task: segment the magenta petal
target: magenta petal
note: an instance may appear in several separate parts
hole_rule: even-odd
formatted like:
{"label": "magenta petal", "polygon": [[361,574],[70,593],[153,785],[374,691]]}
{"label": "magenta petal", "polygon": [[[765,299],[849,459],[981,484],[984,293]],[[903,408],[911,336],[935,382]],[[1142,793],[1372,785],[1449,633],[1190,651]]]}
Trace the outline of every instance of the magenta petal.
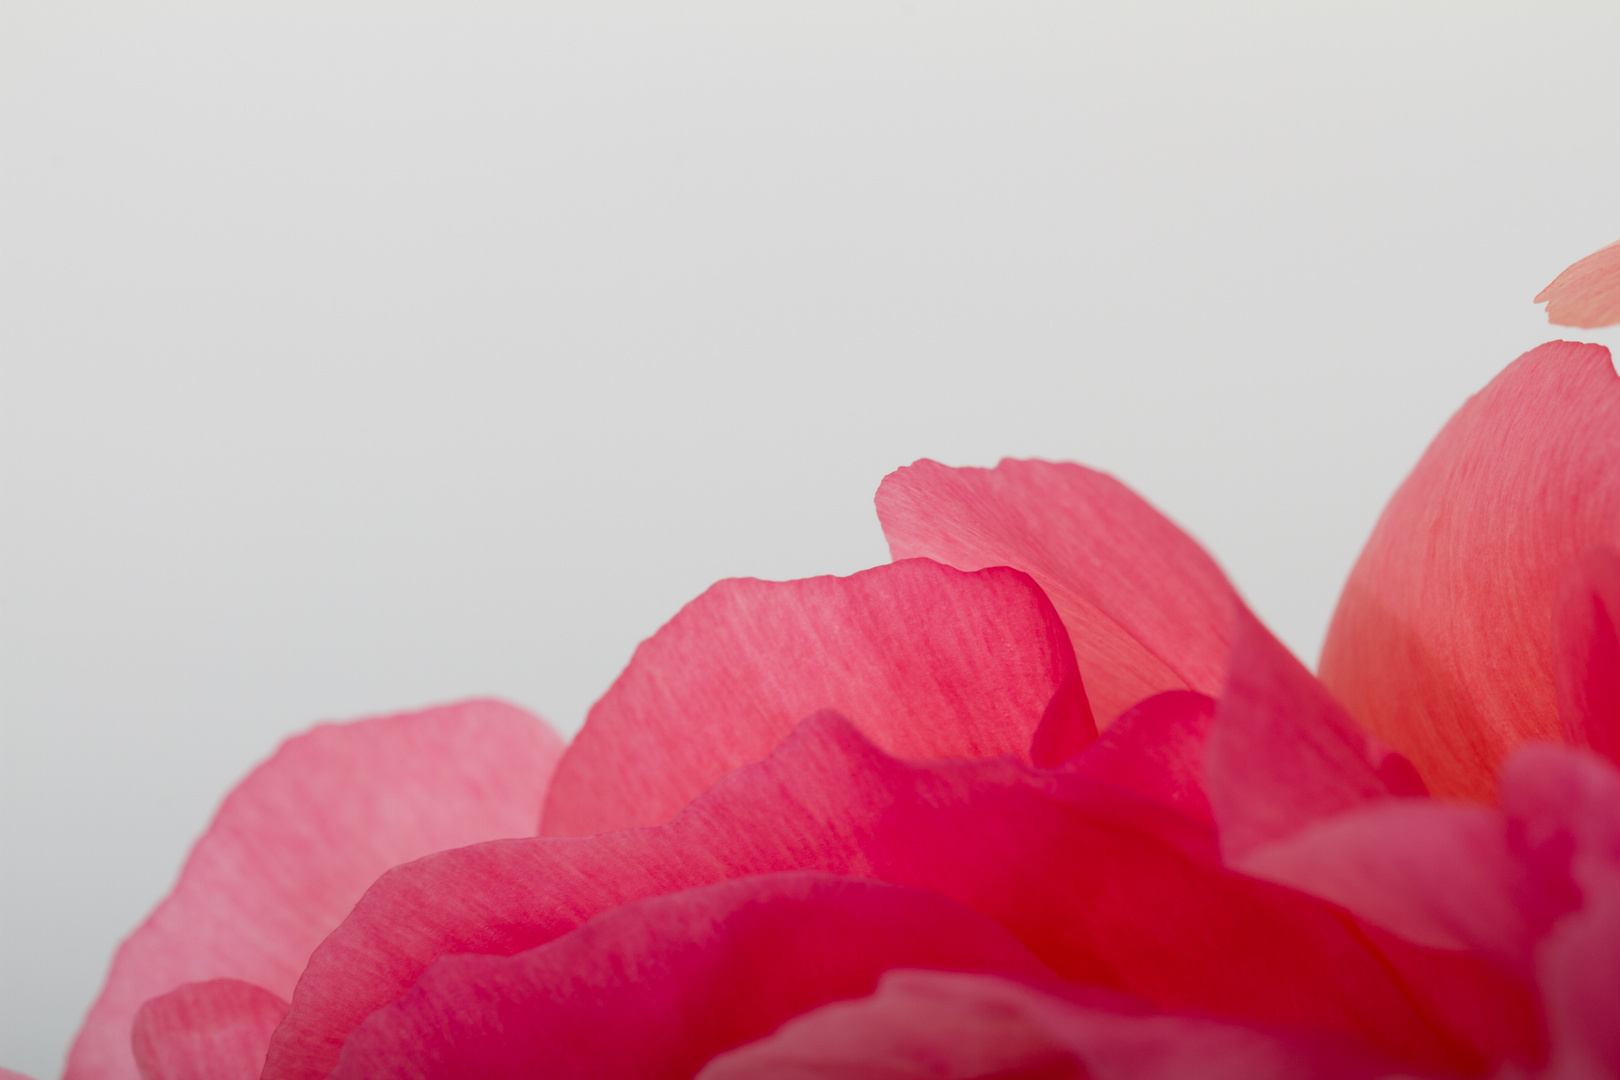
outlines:
{"label": "magenta petal", "polygon": [[1221,571],[1200,546],[1154,508],[1110,476],[1071,464],[1004,459],[995,469],[951,468],[923,459],[886,477],[876,496],[877,511],[895,560],[923,556],[966,570],[1006,565],[1028,572],[1050,596],[1071,637],[1092,706],[1103,728],[1130,705],[1161,691],[1186,688],[1214,695],[1221,684],[1235,594]]}
{"label": "magenta petal", "polygon": [[1594,328],[1620,323],[1620,243],[1615,243],[1590,255],[1567,268],[1534,298],[1536,303],[1546,302],[1549,323],[1584,328]]}
{"label": "magenta petal", "polygon": [[1287,837],[1312,822],[1381,796],[1425,794],[1422,782],[1408,762],[1366,735],[1326,690],[1245,608],[1236,615],[1227,685],[1218,702],[1206,753],[1206,781],[1224,856],[1236,863],[1256,847]]}
{"label": "magenta petal", "polygon": [[1454,415],[1389,503],[1345,586],[1321,656],[1322,681],[1367,728],[1409,757],[1435,794],[1490,798],[1501,761],[1514,746],[1531,739],[1556,739],[1560,733],[1552,637],[1554,601],[1560,577],[1572,561],[1596,544],[1620,542],[1620,385],[1606,348],[1554,341],[1521,356]]}
{"label": "magenta petal", "polygon": [[1333,1080],[1388,1077],[1398,1070],[1362,1049],[1304,1034],[1263,1031],[1201,1018],[1111,1009],[1077,1003],[1005,978],[987,975],[901,970],[885,974],[876,993],[868,998],[828,1005],[789,1022],[770,1037],[718,1057],[698,1075],[698,1080],[903,1080],[984,1080],[991,1077],[1036,1080],[1290,1080],[1300,1077]]}
{"label": "magenta petal", "polygon": [[288,1003],[263,988],[231,978],[188,984],[146,1002],[137,1013],[132,1028],[132,1049],[142,1080],[256,1080],[262,1070],[270,1037],[287,1012]]}
{"label": "magenta petal", "polygon": [[1060,976],[1116,989],[1168,1009],[1215,1011],[1249,1022],[1298,1025],[1361,1039],[1418,1067],[1480,1070],[1507,1054],[1532,1061],[1541,1051],[1535,1005],[1518,984],[1474,958],[1373,941],[1342,912],[1307,896],[1224,869],[1206,830],[1165,807],[1065,770],[1036,770],[1011,760],[922,764],[885,757],[839,717],[824,715],[807,720],[768,759],[727,776],[667,826],[569,838],[541,838],[485,844],[432,856],[386,873],[315,953],[272,1042],[265,1080],[321,1079],[335,1066],[342,1044],[367,1016],[401,996],[438,957],[456,954],[512,955],[547,943],[604,911],[648,897],[748,875],[804,870],[870,878],[935,892],[1000,924]]}
{"label": "magenta petal", "polygon": [[1067,634],[1046,596],[1026,574],[1001,567],[968,574],[927,560],[909,560],[855,574],[784,582],[735,579],[715,584],[639,647],[626,670],[596,705],[556,770],[541,831],[548,835],[577,835],[666,822],[723,775],[768,755],[802,717],[826,707],[852,718],[867,736],[889,753],[916,760],[1026,755],[1040,729],[1040,757],[1059,760],[1096,736]]}
{"label": "magenta petal", "polygon": [[870,994],[882,972],[898,965],[1056,979],[1001,927],[936,895],[867,881],[802,873],[747,878],[650,899],[611,910],[546,945],[511,957],[455,956],[436,961],[403,999],[371,1016],[347,1042],[333,1080],[581,1077],[689,1078],[717,1053],[766,1035],[793,1016],[828,1002]]}
{"label": "magenta petal", "polygon": [[1620,549],[1602,544],[1588,551],[1567,570],[1560,586],[1554,625],[1554,672],[1563,733],[1568,743],[1592,749],[1620,763]]}
{"label": "magenta petal", "polygon": [[498,702],[477,701],[409,714],[320,727],[288,740],[228,795],[207,832],[192,850],[173,892],[119,948],[106,983],[70,1052],[66,1080],[134,1080],[137,1068],[130,1049],[131,1024],[141,1004],[186,983],[236,978],[288,998],[314,947],[343,919],[366,888],[388,867],[437,851],[493,838],[530,835],[561,745],[556,736],[533,716]]}
{"label": "magenta petal", "polygon": [[1204,785],[1205,748],[1215,711],[1215,699],[1193,691],[1167,691],[1141,702],[1119,716],[1097,740],[1070,763],[1070,769],[1166,804],[1207,826],[1215,825]]}
{"label": "magenta petal", "polygon": [[1542,943],[1537,956],[1541,988],[1553,1047],[1545,1080],[1582,1080],[1620,1077],[1620,945],[1620,868],[1589,884],[1582,910],[1561,920]]}

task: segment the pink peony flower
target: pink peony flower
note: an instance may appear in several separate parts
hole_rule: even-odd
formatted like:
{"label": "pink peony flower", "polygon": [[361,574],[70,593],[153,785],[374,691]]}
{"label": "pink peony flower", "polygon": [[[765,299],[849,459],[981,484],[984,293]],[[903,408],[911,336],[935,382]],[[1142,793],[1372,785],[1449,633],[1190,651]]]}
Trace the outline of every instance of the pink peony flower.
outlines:
{"label": "pink peony flower", "polygon": [[[1006,460],[994,469],[954,469],[923,460],[884,479],[876,505],[896,561],[846,578],[719,582],[644,643],[567,749],[538,719],[491,701],[319,728],[290,740],[228,797],[165,901],[121,947],[67,1063],[72,1080],[633,1077],[1620,1077],[1620,381],[1604,348],[1555,341],[1518,359],[1452,418],[1391,502],[1345,587],[1316,680],[1248,611],[1213,561],[1172,523],[1112,478],[1074,465]],[[1617,261],[1599,252],[1602,280],[1569,272],[1551,287],[1553,317],[1613,293]]]}

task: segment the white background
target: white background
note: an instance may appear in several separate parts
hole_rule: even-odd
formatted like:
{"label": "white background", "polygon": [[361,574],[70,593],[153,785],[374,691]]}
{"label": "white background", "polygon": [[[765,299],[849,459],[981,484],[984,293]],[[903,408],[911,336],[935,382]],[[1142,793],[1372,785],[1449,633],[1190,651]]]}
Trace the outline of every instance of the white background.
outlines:
{"label": "white background", "polygon": [[962,465],[1030,455],[1079,460],[1117,473],[1200,537],[1292,647],[1314,660],[1337,590],[1384,500],[1449,413],[1519,352],[1555,335],[1530,299],[1560,269],[1620,235],[1620,6],[987,4],[139,5],[11,1],[0,8],[0,898],[0,1063],[51,1076],[117,942],[163,893],[223,792],[282,737],[311,723],[489,693],[535,708],[569,733],[640,640],[716,577],[847,573],[887,558],[869,499],[885,472],[922,455]]}

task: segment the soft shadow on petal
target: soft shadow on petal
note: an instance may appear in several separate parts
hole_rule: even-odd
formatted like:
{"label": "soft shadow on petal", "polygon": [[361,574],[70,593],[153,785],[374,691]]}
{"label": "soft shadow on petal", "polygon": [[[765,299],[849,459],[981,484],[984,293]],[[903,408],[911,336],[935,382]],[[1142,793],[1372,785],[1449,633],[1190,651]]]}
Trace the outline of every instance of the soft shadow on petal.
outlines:
{"label": "soft shadow on petal", "polygon": [[1205,788],[1205,747],[1215,712],[1215,699],[1193,691],[1166,691],[1130,707],[1093,743],[1067,765],[1077,773],[1101,780],[1164,804],[1213,829],[1214,820]]}
{"label": "soft shadow on petal", "polygon": [[886,476],[876,496],[877,511],[895,559],[923,556],[966,570],[1005,565],[1028,572],[1049,595],[1069,632],[1100,728],[1139,700],[1165,690],[1190,689],[1214,695],[1220,687],[1235,594],[1220,569],[1197,542],[1113,477],[1077,465],[1007,459],[994,469],[950,468],[925,459]]}
{"label": "soft shadow on petal", "polygon": [[1620,242],[1598,251],[1567,268],[1534,298],[1536,303],[1546,302],[1549,323],[1582,328],[1596,328],[1620,323]]}
{"label": "soft shadow on petal", "polygon": [[977,1080],[987,1077],[1050,1080],[1288,1080],[1306,1076],[1323,1080],[1387,1077],[1396,1071],[1391,1064],[1356,1046],[1303,1034],[1253,1029],[1202,1018],[1161,1014],[1072,1000],[997,976],[921,971],[895,971],[885,975],[876,994],[860,1000],[829,1005],[789,1022],[772,1036],[717,1058],[700,1073],[697,1080]]}
{"label": "soft shadow on petal", "polygon": [[794,873],[745,878],[641,901],[611,910],[548,944],[511,957],[457,956],[437,960],[403,998],[369,1017],[346,1044],[333,1080],[531,1077],[566,1078],[633,1077],[643,1080],[686,1080],[715,1055],[769,1034],[785,1021],[827,1002],[870,995],[884,970],[907,966],[1057,980],[1009,934],[980,915],[931,893],[850,878]]}
{"label": "soft shadow on petal", "polygon": [[1589,748],[1620,764],[1620,550],[1606,544],[1592,548],[1568,568],[1560,585],[1554,623],[1554,660],[1559,712],[1565,738],[1571,745]]}
{"label": "soft shadow on petal", "polygon": [[911,764],[885,756],[836,715],[806,720],[768,759],[727,776],[666,826],[568,838],[538,838],[478,845],[400,866],[383,876],[312,958],[272,1043],[265,1080],[321,1079],[336,1065],[343,1043],[368,1015],[403,995],[437,958],[455,954],[509,955],[544,945],[606,910],[653,896],[748,875],[803,870],[869,878],[934,892],[996,922],[1063,978],[1110,987],[1167,1009],[1217,1012],[1246,1022],[1304,1026],[1359,1039],[1418,1068],[1477,1072],[1505,1056],[1533,1059],[1542,1051],[1534,1001],[1509,977],[1475,957],[1371,938],[1342,909],[1222,867],[1208,830],[1164,806],[1064,769],[1042,771],[1011,760]]}
{"label": "soft shadow on petal", "polygon": [[1606,348],[1554,341],[1517,359],[1451,419],[1389,503],[1351,574],[1330,626],[1319,669],[1324,682],[1357,719],[1412,760],[1434,793],[1490,800],[1501,759],[1520,742],[1560,736],[1552,640],[1553,608],[1558,581],[1571,561],[1595,544],[1620,540],[1620,385]]}
{"label": "soft shadow on petal", "polygon": [[262,1069],[271,1034],[287,1013],[288,1003],[261,987],[229,978],[188,984],[146,1002],[137,1013],[132,1028],[132,1051],[143,1080],[257,1080]]}
{"label": "soft shadow on petal", "polygon": [[1037,728],[1066,753],[1096,736],[1071,646],[1053,606],[1027,574],[1003,567],[968,574],[922,558],[879,567],[847,577],[821,577],[787,582],[729,579],[710,588],[637,649],[627,669],[595,706],[559,766],[551,787],[541,831],[548,835],[583,835],[619,828],[664,824],[723,775],[765,757],[805,715],[826,708],[848,716],[881,748],[913,760],[1028,755]]}
{"label": "soft shadow on petal", "polygon": [[206,833],[193,848],[172,893],[118,949],[107,982],[71,1049],[65,1080],[134,1080],[138,1072],[130,1047],[132,1021],[140,1005],[183,984],[221,978],[240,979],[287,998],[314,948],[345,916],[376,877],[390,867],[432,852],[494,838],[532,835],[549,775],[562,751],[561,741],[544,724],[523,711],[498,702],[476,701],[403,715],[321,726],[288,740],[228,795]]}
{"label": "soft shadow on petal", "polygon": [[1383,796],[1426,794],[1421,780],[1408,761],[1368,736],[1326,690],[1250,612],[1241,608],[1237,615],[1226,685],[1217,704],[1205,756],[1206,782],[1224,856],[1236,865],[1255,848],[1287,837],[1311,823]]}

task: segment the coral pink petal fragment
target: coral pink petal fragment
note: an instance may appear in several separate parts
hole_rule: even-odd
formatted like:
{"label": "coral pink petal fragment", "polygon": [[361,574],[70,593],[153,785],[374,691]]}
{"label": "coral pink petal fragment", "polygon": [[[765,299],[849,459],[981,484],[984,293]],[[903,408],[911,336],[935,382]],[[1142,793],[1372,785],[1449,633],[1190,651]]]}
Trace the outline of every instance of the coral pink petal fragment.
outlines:
{"label": "coral pink petal fragment", "polygon": [[145,1003],[136,1014],[132,1034],[132,1051],[143,1080],[257,1080],[263,1067],[271,1034],[287,1013],[288,1003],[265,989],[238,980],[222,979],[184,985]]}
{"label": "coral pink petal fragment", "polygon": [[1581,260],[1565,270],[1534,299],[1536,303],[1546,302],[1549,323],[1584,328],[1595,328],[1620,323],[1620,243],[1615,243]]}
{"label": "coral pink petal fragment", "polygon": [[989,975],[903,970],[885,975],[876,994],[864,999],[827,1005],[790,1022],[770,1037],[716,1058],[698,1076],[698,1080],[909,1080],[982,1080],[989,1077],[1049,1080],[1286,1080],[1306,1076],[1323,1080],[1387,1077],[1398,1070],[1348,1046],[1300,1034],[1263,1031],[1206,1019],[1100,1007],[1045,993],[1010,979]]}
{"label": "coral pink petal fragment", "polygon": [[1318,822],[1285,839],[1251,851],[1241,863],[1245,872],[1325,898],[1412,941],[1432,947],[1477,950],[1528,977],[1533,930],[1520,903],[1526,873],[1509,844],[1507,823],[1501,813],[1480,806],[1423,799],[1383,799]]}
{"label": "coral pink petal fragment", "polygon": [[1567,570],[1560,586],[1554,625],[1554,663],[1559,712],[1565,738],[1572,745],[1587,747],[1620,763],[1620,550],[1607,544],[1590,549]]}
{"label": "coral pink petal fragment", "polygon": [[814,874],[789,874],[747,878],[642,901],[609,911],[549,944],[512,957],[462,956],[439,959],[401,1000],[370,1017],[346,1044],[334,1080],[548,1078],[636,1077],[642,1080],[687,1080],[715,1055],[769,1034],[785,1021],[827,1002],[870,995],[883,971],[900,965],[1053,979],[1050,973],[1001,927],[937,895],[865,881]]}
{"label": "coral pink petal fragment", "polygon": [[912,759],[965,758],[1028,754],[1039,729],[1049,757],[1063,757],[1096,734],[1067,635],[1048,599],[1026,574],[1002,567],[969,574],[919,558],[847,576],[782,582],[739,579],[718,582],[638,648],[628,668],[594,707],[560,765],[551,788],[542,829],[546,835],[584,835],[619,828],[663,824],[725,774],[767,756],[801,718],[826,707],[847,715],[886,752]]}
{"label": "coral pink petal fragment", "polygon": [[391,866],[432,852],[489,839],[532,834],[547,780],[563,748],[555,735],[533,716],[499,702],[477,701],[415,713],[319,727],[287,741],[226,798],[208,831],[193,849],[171,894],[118,950],[110,974],[70,1053],[66,1080],[133,1080],[137,1074],[130,1048],[131,1024],[141,1004],[186,983],[235,978],[288,998],[312,950],[345,916],[376,877]]}
{"label": "coral pink petal fragment", "polygon": [[1554,601],[1560,577],[1572,560],[1596,544],[1620,542],[1620,386],[1606,348],[1554,341],[1517,359],[1451,419],[1389,503],[1349,578],[1330,627],[1319,668],[1324,683],[1364,725],[1411,759],[1436,794],[1490,798],[1498,765],[1511,748],[1529,739],[1556,739],[1560,733],[1552,636]]}
{"label": "coral pink petal fragment", "polygon": [[1307,825],[1381,796],[1425,794],[1422,783],[1409,763],[1367,736],[1326,690],[1246,608],[1236,615],[1227,685],[1219,699],[1205,757],[1206,781],[1224,856],[1238,863],[1255,848],[1287,837]]}
{"label": "coral pink petal fragment", "polygon": [[1069,764],[1073,770],[1161,802],[1212,828],[1215,823],[1204,785],[1205,746],[1214,717],[1215,701],[1210,696],[1192,691],[1168,691],[1142,701],[1121,715],[1097,740]]}
{"label": "coral pink petal fragment", "polygon": [[1193,539],[1111,476],[1071,464],[1005,460],[994,469],[952,468],[924,459],[885,477],[876,497],[878,514],[895,559],[924,556],[967,570],[1006,564],[1029,573],[1051,597],[1069,632],[1096,716],[1103,727],[1134,703],[1164,690],[1190,689],[1214,695],[1220,688],[1235,594],[1221,571]]}
{"label": "coral pink petal fragment", "polygon": [[804,870],[867,878],[934,892],[997,922],[1061,977],[1110,987],[1167,1009],[1217,1012],[1248,1022],[1304,1026],[1361,1039],[1415,1067],[1479,1072],[1505,1056],[1533,1059],[1541,1052],[1539,1019],[1530,993],[1479,958],[1372,940],[1342,912],[1310,897],[1222,868],[1208,831],[1168,808],[1067,770],[1039,770],[1012,760],[910,764],[885,756],[836,715],[809,718],[768,759],[727,776],[666,826],[570,838],[538,838],[490,843],[435,855],[387,872],[313,956],[267,1058],[265,1080],[324,1077],[336,1065],[343,1043],[367,1016],[403,995],[436,959],[455,954],[511,955],[544,945],[607,910],[652,896],[751,875]]}

